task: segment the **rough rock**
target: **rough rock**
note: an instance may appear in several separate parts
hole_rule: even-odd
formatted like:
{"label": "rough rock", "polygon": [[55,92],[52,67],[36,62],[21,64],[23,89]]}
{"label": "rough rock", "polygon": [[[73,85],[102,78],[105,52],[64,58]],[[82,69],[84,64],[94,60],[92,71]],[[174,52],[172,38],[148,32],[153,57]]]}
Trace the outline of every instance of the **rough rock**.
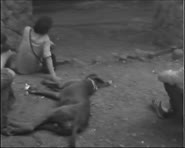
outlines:
{"label": "rough rock", "polygon": [[30,0],[2,0],[1,3],[1,32],[2,32],[7,36],[8,40],[7,42],[11,47],[16,49],[19,44],[23,30],[26,25],[31,25],[32,21],[32,1]]}
{"label": "rough rock", "polygon": [[173,60],[182,59],[184,55],[183,50],[181,49],[177,49],[173,51],[175,52],[172,53],[172,58]]}
{"label": "rough rock", "polygon": [[153,21],[153,43],[156,45],[164,47],[168,47],[173,45],[182,46],[183,42],[183,7],[182,3],[179,3],[179,1],[171,0],[173,1],[164,0],[162,1],[156,1],[156,7],[154,16]]}

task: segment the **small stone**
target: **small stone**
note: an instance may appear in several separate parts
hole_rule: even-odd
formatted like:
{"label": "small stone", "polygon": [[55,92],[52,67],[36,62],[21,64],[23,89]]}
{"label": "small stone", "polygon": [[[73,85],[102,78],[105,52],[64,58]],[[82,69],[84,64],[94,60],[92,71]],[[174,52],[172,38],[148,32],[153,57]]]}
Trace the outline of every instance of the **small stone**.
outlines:
{"label": "small stone", "polygon": [[135,133],[130,134],[134,137],[138,135]]}
{"label": "small stone", "polygon": [[151,70],[153,71],[151,72],[155,74],[157,72],[155,70]]}
{"label": "small stone", "polygon": [[91,129],[90,132],[92,133],[96,132],[96,129]]}
{"label": "small stone", "polygon": [[85,72],[81,72],[82,76],[83,75],[87,74]]}
{"label": "small stone", "polygon": [[110,143],[112,142],[108,139],[105,139],[106,142]]}
{"label": "small stone", "polygon": [[111,85],[113,82],[114,81],[110,80],[107,82]]}
{"label": "small stone", "polygon": [[121,144],[118,146],[122,147],[126,147],[124,145]]}
{"label": "small stone", "polygon": [[161,147],[166,147],[166,146],[162,144]]}
{"label": "small stone", "polygon": [[128,118],[125,118],[122,120],[127,121],[128,121]]}
{"label": "small stone", "polygon": [[117,88],[117,85],[113,85],[114,88]]}

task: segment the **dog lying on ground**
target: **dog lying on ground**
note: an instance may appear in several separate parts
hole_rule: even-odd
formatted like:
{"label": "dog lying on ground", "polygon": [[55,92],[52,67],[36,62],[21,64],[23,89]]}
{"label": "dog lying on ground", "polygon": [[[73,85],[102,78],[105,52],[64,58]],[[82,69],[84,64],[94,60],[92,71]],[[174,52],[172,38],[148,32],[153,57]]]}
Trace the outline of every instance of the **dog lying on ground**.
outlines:
{"label": "dog lying on ground", "polygon": [[161,101],[152,100],[152,106],[154,110],[159,118],[164,118],[175,117],[181,121],[182,121],[183,117],[183,83],[184,69],[182,68],[177,71],[169,70],[163,72],[158,75],[158,79],[162,82],[167,93],[169,97],[169,102],[170,108],[166,108],[163,106]]}
{"label": "dog lying on ground", "polygon": [[45,129],[54,131],[58,131],[58,133],[62,134],[63,130],[68,132],[67,133],[72,135],[69,139],[69,146],[71,147],[75,147],[76,135],[78,132],[82,132],[88,125],[88,123],[90,115],[90,102],[89,98],[100,88],[106,87],[110,85],[109,82],[104,81],[95,74],[91,74],[84,79],[80,81],[72,81],[68,82],[61,86],[59,86],[54,83],[48,82],[46,82],[43,84],[51,88],[56,89],[57,87],[58,91],[57,92],[45,90],[38,90],[33,88],[29,88],[28,91],[31,94],[40,95],[53,99],[57,101],[57,107],[52,110],[47,112],[43,117],[43,119],[39,119],[38,122],[32,123],[33,124],[27,123],[18,123],[14,122],[10,123],[10,127],[4,130],[4,134],[9,135],[22,134],[28,132],[30,132],[37,129]]}

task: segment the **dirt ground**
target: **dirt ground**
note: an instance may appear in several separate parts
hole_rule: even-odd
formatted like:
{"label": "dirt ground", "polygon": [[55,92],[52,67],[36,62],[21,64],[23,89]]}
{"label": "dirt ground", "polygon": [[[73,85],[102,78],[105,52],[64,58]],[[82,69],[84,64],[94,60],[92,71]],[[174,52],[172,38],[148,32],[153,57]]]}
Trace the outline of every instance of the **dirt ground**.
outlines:
{"label": "dirt ground", "polygon": [[[112,57],[112,53],[119,53],[124,54],[133,53],[135,48],[146,50],[157,50],[157,48],[151,44],[151,36],[148,28],[151,24],[151,20],[153,9],[150,4],[137,6],[133,4],[108,2],[103,4],[100,1],[95,4],[83,3],[74,5],[67,9],[59,9],[61,4],[50,6],[51,11],[45,6],[46,11],[42,10],[39,14],[47,14],[53,17],[55,24],[50,36],[56,44],[56,51],[57,59],[61,60],[65,58],[76,58],[84,63],[68,64],[60,66],[57,70],[57,74],[62,77],[65,81],[82,78],[91,73],[96,73],[105,79],[113,81],[113,86],[100,90],[91,98],[92,106],[91,110],[92,114],[89,127],[86,131],[78,136],[77,142],[77,146],[82,147],[167,147],[182,147],[182,123],[177,122],[172,119],[164,120],[158,119],[156,115],[150,110],[151,99],[159,99],[167,102],[168,98],[162,84],[157,79],[156,73],[166,69],[176,69],[182,66],[183,61],[173,61],[169,55],[158,57],[150,61],[141,62],[136,60],[125,63],[118,62]],[[13,119],[24,122],[32,122],[41,115],[48,109],[52,108],[54,102],[48,99],[25,94],[24,89],[25,82],[42,88],[40,81],[47,75],[41,74],[36,74],[27,76],[17,76],[13,85],[17,99],[13,110],[9,116]],[[47,131],[36,131],[27,135],[5,137],[1,135],[2,147],[65,147],[67,143],[66,137],[59,136]],[[93,59],[99,59],[100,63],[95,65],[90,64]]]}

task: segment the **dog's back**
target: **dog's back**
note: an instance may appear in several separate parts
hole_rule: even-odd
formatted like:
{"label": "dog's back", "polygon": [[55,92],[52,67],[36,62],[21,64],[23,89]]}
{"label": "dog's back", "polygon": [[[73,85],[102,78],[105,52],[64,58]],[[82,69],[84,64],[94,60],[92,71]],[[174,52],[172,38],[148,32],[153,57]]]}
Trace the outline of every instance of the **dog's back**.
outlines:
{"label": "dog's back", "polygon": [[[76,82],[66,87],[61,91],[60,96],[61,100],[60,101],[60,105],[67,109],[68,111],[66,112],[71,112],[72,116],[73,115],[75,123],[73,124],[78,124],[78,128],[82,130],[84,128],[87,126],[90,115],[90,99],[89,101],[90,94],[89,96],[90,91],[89,91],[85,81],[78,81],[80,82]],[[65,106],[67,107],[64,107]]]}
{"label": "dog's back", "polygon": [[89,104],[90,90],[88,90],[88,88],[85,82],[83,81],[78,81],[76,82],[75,82],[67,86],[60,90],[60,94],[59,98],[60,98],[59,102],[59,106],[63,105],[78,104],[78,103],[83,104],[87,104],[85,105]]}

